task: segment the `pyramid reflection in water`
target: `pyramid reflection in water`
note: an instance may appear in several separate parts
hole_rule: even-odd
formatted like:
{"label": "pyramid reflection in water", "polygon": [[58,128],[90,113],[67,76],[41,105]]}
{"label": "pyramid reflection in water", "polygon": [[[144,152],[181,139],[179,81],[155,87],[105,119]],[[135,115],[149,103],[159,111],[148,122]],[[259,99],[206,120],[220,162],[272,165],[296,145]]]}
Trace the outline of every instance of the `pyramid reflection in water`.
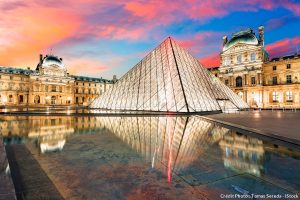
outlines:
{"label": "pyramid reflection in water", "polygon": [[199,63],[194,57],[181,47],[171,38],[168,38],[151,52],[141,61],[123,76],[116,84],[102,96],[96,99],[91,103],[90,107],[113,110],[134,111],[191,112],[201,112],[220,111],[226,109],[241,109],[248,108],[247,104]]}

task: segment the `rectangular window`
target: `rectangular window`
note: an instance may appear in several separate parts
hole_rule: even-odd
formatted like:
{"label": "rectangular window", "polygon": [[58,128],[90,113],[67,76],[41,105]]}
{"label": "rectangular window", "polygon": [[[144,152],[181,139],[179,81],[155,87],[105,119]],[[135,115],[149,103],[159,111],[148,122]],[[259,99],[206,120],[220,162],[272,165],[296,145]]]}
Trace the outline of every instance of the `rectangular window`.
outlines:
{"label": "rectangular window", "polygon": [[237,58],[237,63],[240,64],[242,60],[242,56],[240,55],[238,55]]}
{"label": "rectangular window", "polygon": [[225,85],[228,85],[229,83],[229,81],[227,80],[225,80]]}
{"label": "rectangular window", "polygon": [[256,54],[255,53],[251,53],[251,61],[255,61],[256,59]]}
{"label": "rectangular window", "polygon": [[287,84],[291,84],[292,83],[292,79],[291,75],[288,75],[287,74],[286,79]]}
{"label": "rectangular window", "polygon": [[291,64],[287,64],[287,69],[291,69]]}
{"label": "rectangular window", "polygon": [[287,91],[286,94],[286,102],[293,102],[293,96],[291,91]]}
{"label": "rectangular window", "polygon": [[10,76],[10,80],[13,80],[13,76]]}
{"label": "rectangular window", "polygon": [[278,92],[274,91],[272,94],[272,101],[274,102],[278,102],[279,98],[279,96]]}
{"label": "rectangular window", "polygon": [[230,58],[226,57],[224,62],[225,66],[229,65],[230,64],[229,59]]}
{"label": "rectangular window", "polygon": [[257,84],[254,82],[256,82],[255,77],[251,77],[251,84],[253,85]]}
{"label": "rectangular window", "polygon": [[54,92],[56,92],[56,86],[54,85],[51,86],[51,91]]}
{"label": "rectangular window", "polygon": [[273,71],[277,70],[277,66],[273,66]]}
{"label": "rectangular window", "polygon": [[275,77],[277,76],[273,77],[273,81],[272,79],[273,85],[277,85],[277,77]]}

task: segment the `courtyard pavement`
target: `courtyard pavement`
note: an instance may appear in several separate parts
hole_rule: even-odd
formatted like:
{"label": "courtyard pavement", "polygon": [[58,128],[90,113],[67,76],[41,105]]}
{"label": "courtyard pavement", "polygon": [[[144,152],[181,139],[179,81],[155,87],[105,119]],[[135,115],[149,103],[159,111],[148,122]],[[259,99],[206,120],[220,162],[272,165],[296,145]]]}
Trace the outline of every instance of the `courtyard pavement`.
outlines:
{"label": "courtyard pavement", "polygon": [[217,121],[222,123],[226,125],[233,126],[250,131],[269,136],[274,137],[278,139],[286,141],[300,145],[300,112],[286,111],[285,112],[281,111],[244,111],[236,113],[224,113],[205,116],[206,117]]}
{"label": "courtyard pavement", "polygon": [[13,183],[11,176],[8,169],[8,162],[5,149],[4,147],[3,140],[2,136],[0,134],[0,200],[12,200],[16,199],[14,186]]}

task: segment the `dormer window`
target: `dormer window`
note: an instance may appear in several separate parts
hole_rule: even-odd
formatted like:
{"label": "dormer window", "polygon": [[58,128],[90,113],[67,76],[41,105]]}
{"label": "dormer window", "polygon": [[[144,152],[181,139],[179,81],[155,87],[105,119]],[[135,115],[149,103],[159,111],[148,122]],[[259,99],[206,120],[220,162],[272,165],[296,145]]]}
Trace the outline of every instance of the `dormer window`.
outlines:
{"label": "dormer window", "polygon": [[242,56],[240,55],[238,55],[237,58],[237,64],[240,64],[242,60]]}
{"label": "dormer window", "polygon": [[250,56],[251,61],[255,61],[256,59],[256,53],[251,53]]}

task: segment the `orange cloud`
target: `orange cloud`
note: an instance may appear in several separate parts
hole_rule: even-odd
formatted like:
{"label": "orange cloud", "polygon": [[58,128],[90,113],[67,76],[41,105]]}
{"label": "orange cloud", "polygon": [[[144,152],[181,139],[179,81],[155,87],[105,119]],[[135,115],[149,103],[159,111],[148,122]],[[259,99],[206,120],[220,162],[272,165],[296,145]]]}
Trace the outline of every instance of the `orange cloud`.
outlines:
{"label": "orange cloud", "polygon": [[0,60],[0,65],[16,65],[21,66],[36,65],[38,61],[38,54],[41,52],[46,50],[53,45],[74,34],[80,25],[80,18],[74,14],[66,12],[61,9],[38,7],[31,7],[25,9],[17,8],[10,11],[5,11],[1,14],[6,16],[5,18],[0,20],[1,25],[0,32],[0,46],[1,44],[0,53],[1,55]]}
{"label": "orange cloud", "polygon": [[65,62],[67,65],[68,72],[73,75],[79,75],[88,76],[99,77],[101,73],[109,69],[109,67],[102,63],[98,60],[93,59],[81,58],[73,58],[69,60],[64,59],[66,60]]}

